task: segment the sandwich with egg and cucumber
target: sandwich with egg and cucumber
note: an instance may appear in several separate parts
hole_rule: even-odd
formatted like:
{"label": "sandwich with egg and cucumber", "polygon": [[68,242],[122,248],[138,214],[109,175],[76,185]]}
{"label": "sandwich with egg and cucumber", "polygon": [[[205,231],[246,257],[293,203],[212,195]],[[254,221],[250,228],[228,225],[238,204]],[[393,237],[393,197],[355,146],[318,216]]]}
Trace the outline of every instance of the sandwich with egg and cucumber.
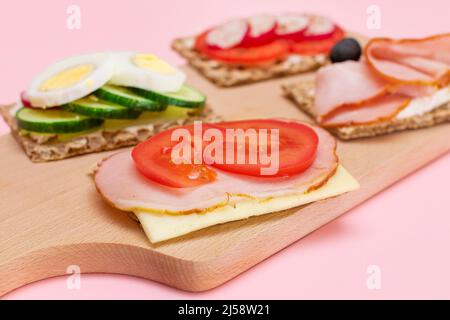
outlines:
{"label": "sandwich with egg and cucumber", "polygon": [[450,34],[442,34],[420,39],[403,39],[375,38],[370,40],[362,50],[354,40],[345,39],[335,45],[331,52],[331,60],[333,64],[323,67],[317,72],[315,81],[303,81],[283,86],[286,95],[297,103],[300,108],[314,118],[317,123],[342,139],[350,139],[376,136],[402,130],[423,128],[450,122]]}
{"label": "sandwich with egg and cucumber", "polygon": [[72,57],[58,62],[46,69],[34,79],[28,89],[22,93],[20,101],[13,105],[0,108],[0,112],[18,141],[33,162],[42,162],[62,159],[78,155],[120,148],[135,145],[154,134],[171,126],[189,123],[196,119],[213,118],[210,112],[205,106],[206,99],[203,94],[185,83],[186,77],[184,72],[151,54],[128,52],[113,52],[111,53],[96,53]]}
{"label": "sandwich with egg and cucumber", "polygon": [[111,155],[100,161],[94,173],[94,183],[99,194],[110,206],[135,215],[151,243],[156,243],[176,238],[211,226],[282,211],[340,195],[358,189],[360,185],[341,164],[336,152],[336,139],[322,128],[295,120],[279,119],[248,120],[208,123],[197,121],[193,124],[171,128],[155,135],[131,149]]}

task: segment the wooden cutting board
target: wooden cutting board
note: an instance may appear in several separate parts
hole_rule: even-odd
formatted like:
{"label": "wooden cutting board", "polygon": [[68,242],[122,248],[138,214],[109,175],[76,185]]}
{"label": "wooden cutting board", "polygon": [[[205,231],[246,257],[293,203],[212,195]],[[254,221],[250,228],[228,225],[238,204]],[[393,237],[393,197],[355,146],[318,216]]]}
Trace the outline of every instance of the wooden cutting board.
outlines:
{"label": "wooden cutting board", "polygon": [[[445,124],[432,128],[349,142],[339,142],[338,151],[342,164],[361,182],[361,189],[335,198],[317,202],[303,207],[208,228],[183,237],[156,245],[151,245],[138,224],[126,214],[110,207],[100,199],[88,173],[96,162],[109,153],[95,154],[50,163],[38,164],[31,163],[10,135],[0,136],[0,295],[28,283],[45,278],[65,274],[68,266],[77,264],[83,273],[96,272],[116,273],[138,276],[190,291],[201,291],[218,286],[330,221],[446,152],[450,149],[450,124]],[[306,78],[313,75],[296,76],[228,89],[220,89],[211,84],[190,68],[186,66],[189,82],[205,92],[214,111],[228,119],[279,117],[308,120],[293,104],[281,95],[281,84]]]}

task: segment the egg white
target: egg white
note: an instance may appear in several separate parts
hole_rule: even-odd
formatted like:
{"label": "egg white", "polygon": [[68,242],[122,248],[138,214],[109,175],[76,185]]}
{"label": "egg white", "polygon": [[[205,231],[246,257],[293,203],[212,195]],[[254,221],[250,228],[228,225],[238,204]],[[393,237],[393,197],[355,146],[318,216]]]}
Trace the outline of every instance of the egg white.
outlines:
{"label": "egg white", "polygon": [[160,92],[178,92],[187,77],[184,72],[177,68],[172,66],[174,73],[162,73],[137,66],[133,61],[133,58],[139,53],[133,52],[124,52],[115,54],[115,72],[109,83],[115,85],[131,87]]}
{"label": "egg white", "polygon": [[[54,64],[38,75],[32,82],[27,92],[27,96],[31,104],[36,107],[44,108],[58,106],[77,100],[90,94],[108,82],[113,75],[114,69],[114,55],[107,53],[95,53],[72,57],[65,59]],[[44,91],[40,90],[40,86],[47,80],[61,72],[81,65],[93,65],[94,69],[85,77],[73,85],[67,87]]]}

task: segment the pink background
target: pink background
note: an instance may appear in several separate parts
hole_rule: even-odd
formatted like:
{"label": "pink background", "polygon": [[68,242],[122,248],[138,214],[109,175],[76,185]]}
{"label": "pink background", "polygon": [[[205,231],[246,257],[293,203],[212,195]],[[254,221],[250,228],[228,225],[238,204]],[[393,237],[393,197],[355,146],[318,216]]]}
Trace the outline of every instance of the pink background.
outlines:
{"label": "pink background", "polygon": [[[183,292],[146,280],[116,275],[83,275],[81,290],[67,290],[65,277],[50,279],[23,287],[4,297],[8,299],[54,298],[61,299],[118,298],[150,299],[181,298],[195,299],[260,298],[365,298],[450,298],[450,259],[449,255],[450,233],[450,203],[448,199],[450,187],[450,155],[446,155],[343,216],[219,288],[203,293],[195,294]],[[268,12],[303,11],[322,13],[333,18],[345,28],[371,36],[419,37],[436,33],[449,32],[448,15],[450,4],[448,0],[349,1],[253,0],[231,0],[97,1],[78,0],[64,1],[33,1],[17,0],[0,2],[0,76],[1,80],[0,103],[14,102],[36,73],[48,64],[66,56],[85,52],[115,50],[133,50],[154,52],[174,63],[183,63],[169,48],[170,40],[176,36],[188,35],[232,17]],[[79,5],[82,13],[82,29],[71,31],[66,28],[66,7],[71,4]],[[366,26],[366,8],[374,3],[381,8],[381,30],[369,30]],[[378,265],[381,269],[381,290],[369,290],[366,285],[368,275],[366,270],[369,265]],[[0,120],[0,133],[8,133],[6,126]]]}

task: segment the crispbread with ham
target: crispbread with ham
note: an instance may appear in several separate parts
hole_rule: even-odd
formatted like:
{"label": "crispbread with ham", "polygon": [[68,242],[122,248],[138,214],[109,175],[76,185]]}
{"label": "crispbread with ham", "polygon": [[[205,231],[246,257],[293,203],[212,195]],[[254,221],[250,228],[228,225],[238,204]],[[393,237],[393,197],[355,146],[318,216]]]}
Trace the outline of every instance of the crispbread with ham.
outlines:
{"label": "crispbread with ham", "polygon": [[338,165],[338,159],[335,153],[336,141],[324,130],[316,127],[315,130],[319,137],[320,144],[313,164],[303,173],[287,178],[263,178],[245,177],[220,171],[215,182],[183,192],[178,190],[164,188],[157,184],[149,184],[145,177],[139,174],[131,161],[130,151],[115,154],[99,165],[99,169],[95,175],[95,181],[102,195],[109,203],[113,203],[117,208],[128,211],[138,208],[148,208],[148,211],[170,213],[170,214],[203,213],[217,207],[230,204],[250,198],[264,199],[279,195],[303,193],[318,188],[327,182],[330,177],[334,175]]}
{"label": "crispbread with ham", "polygon": [[363,58],[359,62],[349,61],[334,64],[324,67],[318,71],[314,83],[300,83],[283,86],[286,95],[294,100],[304,111],[313,116],[320,125],[330,130],[343,139],[348,139],[374,136],[395,131],[425,127],[450,121],[450,61],[450,34],[414,40],[373,39],[366,45]]}
{"label": "crispbread with ham", "polygon": [[[423,114],[400,119],[394,119],[389,121],[372,124],[358,125],[349,125],[341,127],[327,128],[327,129],[342,140],[347,140],[370,137],[406,130],[425,128],[450,121],[450,102]],[[285,96],[293,100],[299,108],[314,119],[317,115],[314,109],[314,81],[304,81],[300,82],[282,85]]]}
{"label": "crispbread with ham", "polygon": [[[193,163],[185,160],[191,156],[184,157],[183,163],[178,163],[167,150],[174,152],[177,143],[168,138],[177,130],[191,130],[191,137],[195,136],[195,130],[190,126],[184,126],[163,132],[129,150],[112,155],[99,162],[94,174],[94,183],[101,197],[110,205],[124,211],[133,212],[141,223],[150,241],[154,243],[171,239],[207,227],[223,223],[284,210],[327,198],[357,189],[360,184],[340,165],[336,150],[336,141],[326,130],[306,123],[284,119],[262,119],[230,122],[219,122],[212,125],[206,124],[206,130],[216,130],[216,135],[233,129],[246,130],[256,133],[259,129],[266,130],[275,128],[278,141],[267,144],[260,134],[256,141],[249,138],[248,145],[215,137],[214,143],[198,146],[187,144],[193,150],[210,150],[211,146],[219,141],[223,141],[219,149],[225,146],[223,156],[231,150],[243,150],[248,160],[247,163],[223,162]],[[269,144],[271,156],[277,156],[277,170],[271,176],[252,169],[261,169],[268,164],[261,158]],[[250,160],[252,149],[260,155],[259,160],[252,164]],[[275,144],[279,150],[275,154],[272,148]],[[202,134],[196,138],[203,139]]]}

